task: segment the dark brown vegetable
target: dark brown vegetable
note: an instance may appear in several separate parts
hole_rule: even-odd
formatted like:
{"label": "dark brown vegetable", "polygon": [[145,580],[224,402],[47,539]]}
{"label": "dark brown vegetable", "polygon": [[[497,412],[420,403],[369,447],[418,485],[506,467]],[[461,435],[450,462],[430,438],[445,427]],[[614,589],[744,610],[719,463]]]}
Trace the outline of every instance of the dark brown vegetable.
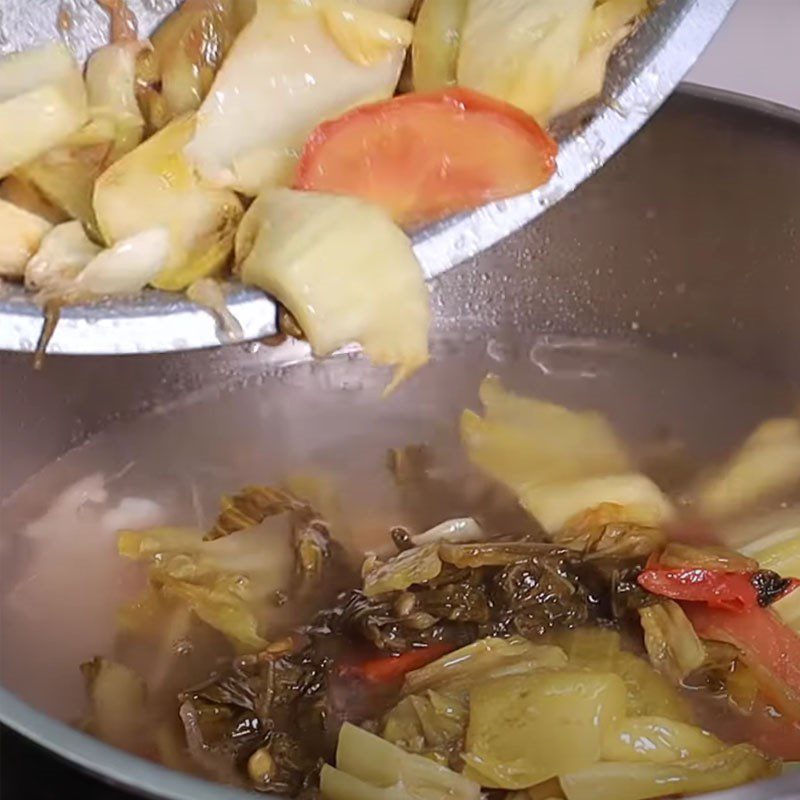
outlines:
{"label": "dark brown vegetable", "polygon": [[782,577],[776,573],[770,570],[757,570],[751,576],[750,580],[757,593],[758,604],[763,607],[769,606],[774,602],[782,597],[792,586],[795,580],[789,577]]}

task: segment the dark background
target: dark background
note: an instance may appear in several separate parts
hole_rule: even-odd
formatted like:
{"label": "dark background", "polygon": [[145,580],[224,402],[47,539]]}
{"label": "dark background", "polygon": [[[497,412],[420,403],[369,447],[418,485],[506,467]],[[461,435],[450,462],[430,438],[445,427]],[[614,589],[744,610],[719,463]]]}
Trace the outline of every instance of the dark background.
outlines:
{"label": "dark background", "polygon": [[0,797],[5,800],[134,800],[135,796],[101,782],[70,766],[32,744],[7,728],[0,726]]}

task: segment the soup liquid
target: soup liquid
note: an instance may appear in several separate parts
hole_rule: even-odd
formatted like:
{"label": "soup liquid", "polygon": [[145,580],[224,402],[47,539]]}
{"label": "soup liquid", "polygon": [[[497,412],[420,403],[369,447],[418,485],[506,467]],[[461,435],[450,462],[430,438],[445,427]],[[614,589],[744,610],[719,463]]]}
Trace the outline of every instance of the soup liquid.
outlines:
{"label": "soup liquid", "polygon": [[[164,524],[210,526],[222,495],[250,484],[279,484],[294,475],[323,477],[334,486],[347,523],[347,546],[360,551],[384,543],[390,526],[406,523],[417,528],[463,512],[467,498],[435,496],[414,511],[405,507],[386,466],[386,450],[416,443],[431,445],[440,477],[453,477],[465,494],[471,482],[460,478],[467,468],[458,440],[458,419],[463,408],[479,408],[477,387],[487,371],[498,374],[510,390],[606,414],[648,472],[667,490],[679,490],[697,469],[732,450],[761,420],[790,413],[797,396],[791,387],[724,361],[605,341],[567,339],[549,336],[508,346],[496,340],[442,344],[432,364],[385,400],[379,399],[385,375],[359,359],[346,356],[296,366],[208,389],[130,421],[114,424],[33,476],[2,505],[0,667],[2,683],[36,707],[65,720],[76,721],[84,710],[84,685],[77,665],[96,655],[113,656],[117,608],[142,589],[143,568],[117,556],[115,531]],[[175,658],[185,660],[185,679],[207,675],[218,643],[213,640],[204,647],[184,648],[177,641]]]}

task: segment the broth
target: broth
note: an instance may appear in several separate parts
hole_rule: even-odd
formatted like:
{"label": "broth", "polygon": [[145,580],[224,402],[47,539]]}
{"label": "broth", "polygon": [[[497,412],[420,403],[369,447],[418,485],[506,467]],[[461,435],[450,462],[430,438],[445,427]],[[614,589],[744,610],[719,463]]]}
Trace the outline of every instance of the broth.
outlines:
{"label": "broth", "polygon": [[[303,363],[270,374],[210,388],[132,420],[116,423],[33,476],[2,505],[2,619],[0,661],[3,684],[33,705],[66,721],[76,721],[85,710],[84,682],[76,665],[98,654],[121,657],[114,649],[117,608],[141,590],[144,570],[116,555],[116,531],[168,524],[207,527],[216,514],[220,496],[249,484],[279,484],[293,475],[324,475],[335,487],[346,522],[346,548],[360,552],[378,545],[392,526],[405,524],[418,531],[464,511],[477,478],[466,462],[458,441],[458,416],[465,407],[477,407],[477,384],[486,371],[498,374],[509,389],[578,408],[592,408],[607,416],[650,474],[666,490],[681,487],[696,471],[735,446],[763,419],[789,413],[798,399],[794,388],[723,360],[616,342],[549,337],[534,338],[511,347],[497,341],[442,344],[434,364],[383,402],[377,373],[360,360],[345,355],[322,363]],[[423,442],[432,447],[438,473],[459,489],[407,505],[385,465],[387,449]],[[191,643],[175,642],[175,659],[182,663],[178,689],[200,679],[230,650],[221,638],[206,634]],[[496,511],[499,526],[515,527],[515,504],[501,494]],[[703,716],[710,727],[726,727],[724,712],[706,703]],[[154,653],[125,651],[122,656],[133,666],[145,665]],[[289,607],[280,618],[282,628],[302,621]]]}

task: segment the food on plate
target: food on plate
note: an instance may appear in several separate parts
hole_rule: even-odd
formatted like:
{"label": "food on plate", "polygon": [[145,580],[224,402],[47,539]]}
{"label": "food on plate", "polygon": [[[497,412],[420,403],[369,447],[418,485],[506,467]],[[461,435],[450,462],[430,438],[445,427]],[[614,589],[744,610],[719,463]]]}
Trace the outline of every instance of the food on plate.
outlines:
{"label": "food on plate", "polygon": [[[474,471],[472,491],[459,493],[464,476],[431,475],[424,450],[416,447],[393,450],[388,461],[399,493],[413,508],[413,494],[446,494],[463,515],[425,527],[396,526],[366,554],[352,546],[331,482],[310,475],[293,477],[280,487],[251,485],[223,499],[218,515],[200,527],[159,527],[123,531],[116,537],[120,555],[141,565],[147,585],[119,611],[116,645],[83,665],[89,695],[83,729],[118,746],[225,783],[284,796],[323,800],[536,798],[638,800],[711,792],[780,774],[784,762],[800,760],[800,627],[777,610],[800,595],[796,570],[800,536],[769,532],[744,552],[725,544],[726,523],[721,523],[715,543],[695,544],[677,535],[697,509],[678,506],[637,468],[636,459],[603,416],[508,392],[496,377],[488,377],[481,388],[484,416],[465,410],[461,422],[462,445]],[[525,513],[508,526],[481,501],[467,500],[499,485],[514,494]],[[280,188],[276,210],[253,208],[260,221],[316,196]],[[205,677],[185,675],[184,655],[207,647]],[[281,249],[281,222],[272,224]],[[140,648],[134,667],[132,642]]]}
{"label": "food on plate", "polygon": [[[407,228],[530,191],[547,182],[554,173],[557,144],[546,128],[554,118],[600,96],[609,55],[648,10],[641,0],[184,0],[147,40],[138,35],[136,21],[123,2],[99,3],[111,14],[111,41],[90,55],[83,74],[65,45],[52,44],[0,59],[0,198],[3,202],[0,277],[13,281],[42,269],[42,261],[27,269],[49,224],[77,222],[99,250],[111,250],[155,230],[168,230],[171,245],[163,265],[137,271],[147,287],[182,293],[218,318],[222,339],[235,338],[242,328],[224,308],[225,292],[208,282],[232,277],[271,293],[289,308],[285,332],[306,336],[319,354],[356,340],[381,363],[398,364],[397,381],[426,360],[419,340],[427,335],[427,315],[416,311],[397,323],[387,317],[382,331],[367,333],[365,327],[386,314],[381,301],[389,272],[398,269],[397,283],[418,283],[423,273],[411,255],[382,264],[381,292],[367,293],[345,257],[330,265],[308,239],[305,214],[296,225],[289,214],[282,223],[285,234],[308,249],[281,265],[263,237],[258,257],[272,275],[303,262],[310,292],[318,298],[335,286],[325,324],[290,306],[263,269],[252,269],[233,253],[234,236],[246,208],[280,188],[361,198]],[[92,291],[39,291],[35,280],[26,283],[48,316],[40,355],[64,305],[88,302],[106,294],[136,294],[141,280],[81,280],[73,259],[61,271]],[[332,323],[323,343],[320,334],[344,299],[353,317]],[[405,63],[411,66],[411,78],[399,83]],[[321,199],[310,201],[321,209],[335,206]],[[20,230],[6,231],[13,213]]]}
{"label": "food on plate", "polygon": [[403,95],[380,103],[362,106],[335,120],[320,125],[308,139],[296,169],[295,188],[358,196],[384,207],[399,224],[412,225],[449,215],[498,199],[529,191],[547,181],[555,170],[556,144],[534,120],[507,104],[469,90],[453,88],[441,92]]}

